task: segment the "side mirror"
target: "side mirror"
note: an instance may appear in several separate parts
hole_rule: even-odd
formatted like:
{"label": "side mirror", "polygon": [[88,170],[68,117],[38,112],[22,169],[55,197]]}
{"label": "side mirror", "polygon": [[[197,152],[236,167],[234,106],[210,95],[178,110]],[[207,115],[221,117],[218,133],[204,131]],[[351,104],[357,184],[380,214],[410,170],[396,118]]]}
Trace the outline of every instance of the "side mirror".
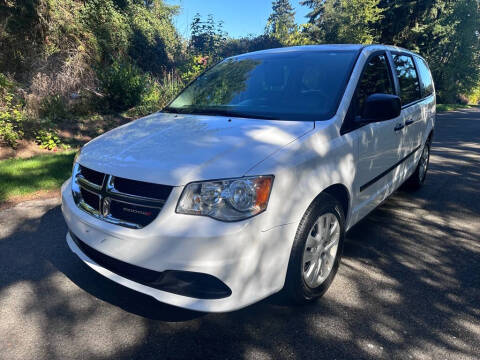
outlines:
{"label": "side mirror", "polygon": [[395,95],[385,94],[371,94],[366,100],[364,106],[363,112],[360,121],[365,123],[370,122],[376,122],[388,120],[395,118],[399,116],[401,112],[401,101],[399,97]]}

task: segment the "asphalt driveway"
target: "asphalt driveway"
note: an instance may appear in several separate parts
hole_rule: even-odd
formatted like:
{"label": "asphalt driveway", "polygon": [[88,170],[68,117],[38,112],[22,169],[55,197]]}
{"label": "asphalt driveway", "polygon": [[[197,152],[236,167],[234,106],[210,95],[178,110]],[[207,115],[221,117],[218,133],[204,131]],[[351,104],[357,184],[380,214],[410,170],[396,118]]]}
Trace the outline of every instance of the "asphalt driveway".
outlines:
{"label": "asphalt driveway", "polygon": [[57,199],[27,202],[0,213],[0,359],[138,359],[209,358],[279,359],[304,358],[327,359],[357,358],[480,359],[480,109],[474,109],[439,115],[432,153],[431,168],[425,187],[415,194],[399,191],[348,233],[341,269],[331,288],[319,302],[307,307],[287,307],[278,295],[237,312],[224,314],[205,314],[187,311],[165,305],[115,284],[92,271],[70,252],[64,240],[66,229]]}

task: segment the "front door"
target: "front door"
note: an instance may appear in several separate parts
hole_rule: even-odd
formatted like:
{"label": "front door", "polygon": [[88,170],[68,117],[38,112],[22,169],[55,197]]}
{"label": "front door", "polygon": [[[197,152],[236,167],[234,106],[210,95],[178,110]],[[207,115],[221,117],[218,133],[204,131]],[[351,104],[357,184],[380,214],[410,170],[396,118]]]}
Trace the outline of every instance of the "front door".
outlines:
{"label": "front door", "polygon": [[[356,221],[363,217],[376,207],[381,201],[393,191],[391,181],[391,172],[402,157],[402,150],[405,140],[403,129],[404,125],[402,115],[397,118],[385,121],[367,124],[355,130],[358,140],[358,147],[357,170],[354,183],[355,200],[352,211],[352,220]],[[365,66],[352,102],[353,110],[356,116],[361,116],[366,98],[373,93],[395,94],[395,87],[388,58],[382,51],[371,56]]]}

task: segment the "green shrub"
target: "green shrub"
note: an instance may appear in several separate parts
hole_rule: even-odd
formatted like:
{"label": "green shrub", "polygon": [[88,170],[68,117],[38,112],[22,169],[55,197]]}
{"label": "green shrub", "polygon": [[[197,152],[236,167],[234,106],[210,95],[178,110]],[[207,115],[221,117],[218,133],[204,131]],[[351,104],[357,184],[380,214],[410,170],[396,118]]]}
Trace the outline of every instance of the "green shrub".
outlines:
{"label": "green shrub", "polygon": [[21,139],[23,135],[22,131],[17,129],[14,124],[10,123],[12,122],[5,121],[3,117],[4,113],[0,113],[0,136],[6,144],[12,147],[12,148],[16,148],[17,142],[17,141]]}
{"label": "green shrub", "polygon": [[23,136],[23,123],[25,119],[25,113],[23,109],[23,103],[15,92],[15,84],[4,75],[0,73],[0,140],[2,140],[8,145],[14,148],[16,147],[17,143]]}
{"label": "green shrub", "polygon": [[185,83],[189,83],[197,77],[204,71],[212,64],[212,60],[210,57],[206,56],[199,55],[195,55],[190,57],[183,65],[181,68],[181,78]]}
{"label": "green shrub", "polygon": [[470,104],[475,105],[480,105],[480,83],[478,86],[474,88],[468,97],[469,101]]}
{"label": "green shrub", "polygon": [[140,104],[141,100],[148,90],[149,82],[149,76],[145,74],[136,66],[124,61],[115,61],[111,66],[105,69],[98,74],[102,90],[110,108],[116,111],[123,111]]}
{"label": "green shrub", "polygon": [[49,150],[56,150],[57,148],[61,143],[61,141],[56,132],[51,130],[52,131],[45,130],[41,130],[37,131],[36,140],[37,143],[41,148]]}

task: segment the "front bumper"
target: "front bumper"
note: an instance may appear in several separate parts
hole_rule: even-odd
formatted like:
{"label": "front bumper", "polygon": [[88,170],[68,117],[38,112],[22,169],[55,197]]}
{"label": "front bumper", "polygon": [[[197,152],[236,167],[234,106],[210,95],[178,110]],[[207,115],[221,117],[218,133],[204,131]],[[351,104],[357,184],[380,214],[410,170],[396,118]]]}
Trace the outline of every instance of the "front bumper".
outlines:
{"label": "front bumper", "polygon": [[174,210],[181,188],[176,188],[163,208],[161,213],[153,223],[142,229],[128,229],[99,220],[79,209],[74,202],[70,188],[70,180],[62,186],[62,210],[69,229],[80,240],[90,248],[113,259],[150,271],[161,273],[170,272],[184,272],[205,274],[218,280],[230,290],[230,294],[220,298],[202,298],[194,293],[187,296],[157,287],[149,286],[119,271],[112,271],[112,267],[101,266],[76,244],[71,235],[67,233],[67,242],[71,250],[75,253],[90,267],[104,276],[129,288],[153,297],[159,301],[173,305],[197,311],[216,312],[233,311],[258,301],[280,290],[284,284],[292,242],[297,227],[293,224],[275,227],[266,230],[262,229],[261,215],[239,223],[224,223],[208,218],[176,214]]}
{"label": "front bumper", "polygon": [[155,289],[189,297],[203,299],[218,299],[225,298],[231,295],[231,290],[228,286],[218,279],[210,275],[206,274],[184,271],[168,270],[163,272],[159,272],[147,269],[118,260],[97,251],[85,243],[69,231],[68,234],[80,251],[91,260],[106,269],[122,277],[141,284]]}

